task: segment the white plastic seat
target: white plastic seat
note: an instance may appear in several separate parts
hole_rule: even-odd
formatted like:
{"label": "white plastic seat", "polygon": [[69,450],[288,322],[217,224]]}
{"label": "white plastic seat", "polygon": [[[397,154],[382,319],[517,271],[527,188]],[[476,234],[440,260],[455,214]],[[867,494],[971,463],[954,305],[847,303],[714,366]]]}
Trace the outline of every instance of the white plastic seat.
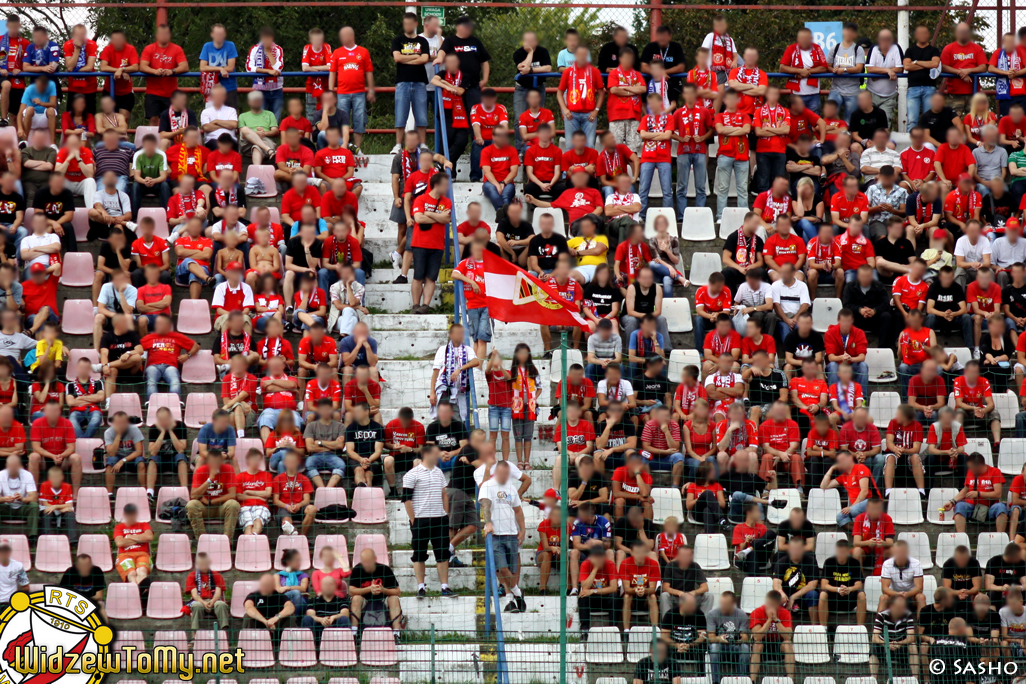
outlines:
{"label": "white plastic seat", "polygon": [[[715,240],[716,234],[713,211],[708,207],[687,207],[684,212],[680,228],[681,240],[697,242]],[[651,215],[651,208],[648,215]]]}
{"label": "white plastic seat", "polygon": [[672,516],[677,518],[678,522],[684,522],[684,515],[680,489],[672,488],[653,488],[650,495],[655,499],[653,506],[654,516],[653,521],[657,524],[662,524],[666,518]]}
{"label": "white plastic seat", "polygon": [[[550,381],[553,383],[559,383],[565,375],[562,366],[562,353],[558,350],[553,352],[552,358],[550,362]],[[572,349],[568,349],[566,353],[567,359],[567,367],[577,364],[584,365],[583,356],[581,350]]]}
{"label": "white plastic seat", "polygon": [[781,500],[785,501],[787,505],[783,508],[777,508],[771,505],[766,507],[766,516],[768,524],[777,525],[787,519],[792,509],[797,508],[802,508],[801,500],[801,496],[797,489],[775,489],[770,492],[770,501]]}
{"label": "white plastic seat", "polygon": [[726,537],[722,534],[701,534],[696,536],[694,547],[694,559],[704,571],[730,569],[730,564]]}
{"label": "white plastic seat", "polygon": [[586,662],[596,664],[618,664],[623,662],[624,658],[620,634],[620,630],[616,627],[591,627],[589,630],[586,651]]}
{"label": "white plastic seat", "polygon": [[748,213],[749,209],[742,207],[725,207],[721,216],[719,228],[719,238],[725,239],[735,232],[740,229],[744,221],[744,216]]}
{"label": "white plastic seat", "polygon": [[812,664],[822,664],[830,661],[830,650],[825,626],[813,626],[801,625],[794,628],[794,643],[795,659],[797,663]]}
{"label": "white plastic seat", "polygon": [[965,454],[979,453],[983,456],[988,466],[994,466],[993,459],[992,446],[990,440],[985,438],[968,438],[965,448]]}
{"label": "white plastic seat", "polygon": [[817,297],[813,302],[812,312],[813,320],[813,329],[818,332],[825,333],[830,326],[837,323],[837,315],[843,306],[841,300],[836,298],[823,298]]}
{"label": "white plastic seat", "polygon": [[921,562],[923,570],[930,570],[934,566],[928,534],[925,532],[900,532],[897,538],[900,541],[905,541],[909,547],[909,554]]}
{"label": "white plastic seat", "polygon": [[88,287],[92,285],[96,270],[93,255],[87,252],[70,252],[65,255],[59,284],[69,287]]}
{"label": "white plastic seat", "polygon": [[[676,217],[676,210],[672,207],[650,207],[647,209],[644,234],[646,240],[655,237],[657,233],[655,226],[655,221],[658,216],[664,216],[668,221],[670,235],[676,237],[680,235],[680,231],[683,227],[678,228]],[[685,222],[687,219],[687,213],[685,213]]]}
{"label": "white plastic seat", "polygon": [[[897,381],[897,371],[893,349],[868,348],[866,355],[866,361],[869,372],[869,381],[872,383],[887,383]],[[886,373],[891,373],[890,377],[882,377]]]}
{"label": "white plastic seat", "polygon": [[708,252],[697,252],[692,255],[691,265],[688,274],[688,278],[697,288],[706,285],[711,274],[722,270],[722,259],[720,254]]}
{"label": "white plastic seat", "polygon": [[671,333],[685,333],[693,331],[693,322],[690,299],[684,297],[663,298],[662,314],[666,320],[668,328]]}
{"label": "white plastic seat", "polygon": [[934,488],[928,491],[927,514],[927,518],[928,522],[938,525],[954,525],[953,511],[945,511],[941,520],[942,513],[940,509],[957,494],[959,490],[955,488]]}
{"label": "white plastic seat", "polygon": [[816,541],[816,557],[817,563],[820,568],[824,567],[825,561],[834,556],[836,552],[835,545],[841,539],[848,539],[847,533],[842,532],[822,532],[817,534]]}
{"label": "white plastic seat", "polygon": [[159,139],[159,126],[137,126],[135,133],[134,144],[137,149],[142,149],[143,145],[142,142],[146,135],[153,135]]}
{"label": "white plastic seat", "polygon": [[949,354],[954,354],[959,362],[964,366],[968,361],[972,360],[972,351],[967,347],[945,347],[945,351]]}
{"label": "white plastic seat", "polygon": [[840,513],[842,507],[839,493],[837,489],[825,489],[814,488],[809,490],[807,506],[807,516],[809,521],[815,525],[836,525],[836,516]]}
{"label": "white plastic seat", "polygon": [[906,525],[920,524],[924,522],[921,499],[918,490],[910,488],[896,488],[891,491],[887,511],[895,524]]}
{"label": "white plastic seat", "polygon": [[1006,438],[1001,440],[999,447],[998,466],[1001,472],[1006,475],[1017,475],[1021,473],[1024,463],[1026,463],[1026,439],[1022,438]]}
{"label": "white plastic seat", "polygon": [[[954,551],[957,546],[963,545],[968,548],[970,545],[970,539],[966,533],[950,532],[952,533],[938,533],[937,537],[936,560],[936,565],[942,567],[949,558],[953,557]],[[920,560],[923,559],[916,557]]]}
{"label": "white plastic seat", "polygon": [[877,684],[877,680],[873,677],[850,677],[845,680],[844,684]]}
{"label": "white plastic seat", "polygon": [[773,577],[752,577],[750,576],[743,579],[740,604],[742,610],[749,614],[755,609],[764,604],[766,594],[773,589]]}
{"label": "white plastic seat", "polygon": [[546,208],[541,208],[535,207],[533,214],[532,222],[536,225],[540,215],[548,215],[552,216],[554,225],[554,232],[568,237],[565,226],[562,212],[560,209]]}
{"label": "white plastic seat", "polygon": [[900,403],[900,395],[896,392],[873,392],[870,396],[870,402],[868,408],[869,413],[876,427],[886,427],[890,420],[894,418],[895,412]]}
{"label": "white plastic seat", "polygon": [[729,577],[708,577],[707,580],[709,587],[708,591],[703,595],[703,600],[700,601],[699,610],[706,612],[713,609],[718,606],[719,598],[721,594],[727,591],[734,592],[734,585],[733,580]]}
{"label": "white plastic seat", "polygon": [[882,592],[881,578],[878,575],[865,578],[864,589],[866,595],[867,607],[870,610],[875,610],[879,603]]}
{"label": "white plastic seat", "polygon": [[1001,416],[1000,427],[1003,429],[1010,429],[1015,427],[1015,417],[1019,411],[1019,399],[1017,394],[1009,390],[1003,393],[994,393],[993,398],[995,406],[995,411]]}
{"label": "white plastic seat", "polygon": [[629,663],[636,664],[651,653],[652,635],[652,627],[647,625],[636,625],[631,627],[628,634],[627,653],[626,658]]}
{"label": "white plastic seat", "polygon": [[834,653],[840,664],[858,664],[868,662],[870,653],[868,632],[864,625],[837,625],[834,640]]}
{"label": "white plastic seat", "polygon": [[702,358],[696,349],[673,349],[670,354],[669,360],[668,377],[676,379],[680,378],[684,368],[689,365],[694,365],[701,369],[702,363]]}
{"label": "white plastic seat", "polygon": [[976,557],[982,567],[985,569],[990,559],[1003,554],[1005,546],[1009,543],[1009,538],[1007,534],[1003,532],[984,532],[979,534],[976,549]]}

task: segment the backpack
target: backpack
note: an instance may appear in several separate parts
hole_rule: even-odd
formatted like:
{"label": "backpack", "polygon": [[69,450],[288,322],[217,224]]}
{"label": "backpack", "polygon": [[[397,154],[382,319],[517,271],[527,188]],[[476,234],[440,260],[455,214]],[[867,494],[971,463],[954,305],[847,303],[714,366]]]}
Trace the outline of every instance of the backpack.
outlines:
{"label": "backpack", "polygon": [[186,529],[187,520],[186,509],[187,501],[179,497],[162,502],[157,512],[157,518],[164,520],[170,520],[174,532],[180,532]]}
{"label": "backpack", "polygon": [[355,511],[345,505],[339,504],[332,504],[322,508],[317,511],[317,518],[321,520],[325,520],[342,522],[346,522],[355,517]]}

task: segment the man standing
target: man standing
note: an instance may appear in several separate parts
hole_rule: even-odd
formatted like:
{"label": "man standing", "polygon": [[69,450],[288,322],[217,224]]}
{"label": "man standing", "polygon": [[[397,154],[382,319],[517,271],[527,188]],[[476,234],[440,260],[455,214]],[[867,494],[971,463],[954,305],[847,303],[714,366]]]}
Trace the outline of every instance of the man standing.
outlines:
{"label": "man standing", "polygon": [[903,57],[901,49],[896,43],[891,31],[884,29],[877,33],[877,43],[870,50],[866,64],[867,73],[884,75],[888,78],[869,79],[867,87],[872,97],[873,105],[881,109],[887,117],[888,125],[895,120],[897,101],[897,75],[903,72]]}
{"label": "man standing", "polygon": [[920,25],[915,28],[915,42],[906,49],[903,62],[904,70],[908,73],[907,84],[908,125],[909,130],[919,125],[920,113],[926,110],[933,95],[936,91],[936,79],[931,73],[940,66],[941,51],[932,44],[932,31],[928,26]]}
{"label": "man standing", "polygon": [[735,178],[737,203],[739,207],[748,208],[749,154],[749,135],[752,129],[751,116],[738,110],[739,96],[735,90],[729,88],[724,95],[725,110],[715,116],[715,129],[720,138],[717,154],[716,190],[717,200],[716,220],[719,221],[727,204],[731,175]]}
{"label": "man standing", "polygon": [[480,39],[473,34],[474,22],[470,17],[463,15],[456,20],[454,35],[445,38],[432,64],[439,66],[444,65],[446,54],[456,54],[459,58],[459,69],[462,75],[462,86],[464,90],[462,98],[465,111],[470,112],[474,106],[481,103],[483,89],[488,84],[490,73],[490,62],[491,56]]}
{"label": "man standing", "polygon": [[480,488],[478,497],[481,505],[481,519],[484,524],[483,532],[486,538],[493,534],[493,549],[498,580],[513,597],[503,612],[526,612],[526,602],[519,586],[519,549],[524,540],[526,532],[525,521],[517,485],[510,479],[510,467],[508,461],[500,461],[492,469],[484,468],[485,479]]}
{"label": "man standing", "polygon": [[427,597],[425,581],[427,546],[431,545],[435,558],[442,596],[456,597],[448,584],[449,556],[449,522],[448,513],[449,505],[446,478],[442,470],[438,467],[439,449],[436,444],[428,444],[423,447],[420,463],[404,475],[402,499],[411,525],[414,569],[418,586],[417,597],[422,599]]}
{"label": "man standing", "polygon": [[[829,72],[839,76],[862,73],[865,68],[866,57],[863,47],[857,44],[858,28],[855,23],[847,22],[842,26],[842,39],[825,55]],[[860,79],[852,78],[836,78],[831,81],[828,101],[836,102],[838,106],[838,117],[846,121],[857,108],[857,97],[860,87]]]}
{"label": "man standing", "polygon": [[590,50],[583,45],[576,48],[574,63],[563,72],[556,96],[563,115],[566,137],[571,138],[574,131],[585,131],[588,148],[594,148],[597,126],[597,119],[605,97],[605,90],[600,72],[590,64]]}
{"label": "man standing", "polygon": [[415,13],[409,12],[403,15],[402,24],[403,32],[392,40],[391,46],[392,58],[396,65],[395,86],[395,118],[396,144],[390,153],[395,154],[401,150],[404,133],[411,110],[421,140],[426,140],[426,130],[428,117],[427,86],[428,77],[424,67],[430,60],[430,46],[427,40],[417,34],[418,17]]}
{"label": "man standing", "polygon": [[[149,118],[149,126],[159,126],[163,113],[171,108],[171,99],[178,86],[177,75],[188,71],[188,60],[181,47],[171,42],[171,32],[168,24],[162,24],[156,27],[155,42],[146,47],[140,57],[140,72],[149,76],[146,80],[146,92],[144,100],[145,116]],[[189,123],[194,125],[195,121]]]}
{"label": "man standing", "polygon": [[373,64],[368,50],[356,44],[355,33],[351,27],[345,26],[339,31],[340,47],[333,52],[329,65],[329,89],[338,93],[338,110],[347,116],[352,126],[355,149],[353,154],[362,155],[360,148],[366,130],[367,114],[367,104],[376,102]]}
{"label": "man standing", "polygon": [[947,78],[947,104],[955,110],[960,115],[969,112],[969,102],[974,92],[974,75],[986,72],[988,64],[985,52],[980,46],[972,41],[971,27],[962,21],[955,28],[955,42],[949,44],[942,50],[940,60],[942,73],[956,74],[956,78]]}
{"label": "man standing", "polygon": [[804,27],[798,30],[796,43],[789,45],[782,56],[780,64],[783,72],[792,75],[787,84],[788,90],[801,98],[809,110],[818,115],[821,110],[819,79],[809,77],[814,74],[826,73],[830,71],[826,57],[821,47],[814,43],[811,30]]}
{"label": "man standing", "polygon": [[712,111],[698,102],[697,89],[693,83],[684,83],[682,92],[683,104],[674,113],[674,140],[678,141],[677,158],[678,184],[676,193],[677,197],[677,214],[681,218],[688,205],[687,198],[691,174],[693,170],[696,197],[695,206],[704,208],[706,199],[708,165],[707,142],[715,135],[714,116]]}

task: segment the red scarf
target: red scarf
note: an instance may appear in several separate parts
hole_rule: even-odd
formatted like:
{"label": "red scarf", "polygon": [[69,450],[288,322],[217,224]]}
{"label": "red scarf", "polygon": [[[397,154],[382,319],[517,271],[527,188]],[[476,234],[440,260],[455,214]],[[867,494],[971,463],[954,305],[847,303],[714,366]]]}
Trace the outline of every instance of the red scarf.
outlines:
{"label": "red scarf", "polygon": [[684,413],[688,413],[697,401],[700,387],[698,384],[692,387],[682,383],[680,386],[681,390],[681,409]]}
{"label": "red scarf", "polygon": [[[229,356],[229,348],[230,344],[228,331],[226,330],[222,332],[221,341],[221,350],[220,357],[227,359]],[[251,344],[251,338],[250,334],[244,332],[243,340],[244,338],[244,349],[242,353],[246,355],[250,354]]]}
{"label": "red scarf", "polygon": [[717,334],[712,335],[712,349],[715,356],[718,357],[726,353],[730,353],[730,346],[731,336],[728,334],[726,338],[722,338]]}
{"label": "red scarf", "polygon": [[733,47],[733,41],[725,34],[722,35],[713,33],[711,56],[711,71],[729,71],[730,65],[734,50],[732,46],[728,51],[728,40]]}
{"label": "red scarf", "polygon": [[191,194],[187,195],[183,193],[179,193],[183,216],[190,218],[194,216],[198,202],[198,192],[194,190]]}
{"label": "red scarf", "polygon": [[972,189],[968,195],[964,195],[959,188],[956,187],[953,192],[955,195],[955,204],[953,214],[961,220],[972,216],[974,211],[979,207],[980,198],[979,194]]}
{"label": "red scarf", "polygon": [[236,188],[234,186],[226,192],[222,188],[218,187],[214,192],[215,200],[218,206],[222,208],[228,205],[238,206],[238,197]]}
{"label": "red scarf", "polygon": [[[744,233],[742,229],[737,230],[737,249],[735,254],[736,258],[736,263],[741,266],[746,266],[750,264],[748,244],[748,238]],[[756,243],[753,238],[752,243],[753,250]]]}
{"label": "red scarf", "polygon": [[169,107],[169,124],[171,128],[171,132],[175,133],[182,130],[188,126],[188,109],[183,110],[180,116],[176,116],[173,107]]}
{"label": "red scarf", "polygon": [[[451,109],[452,125],[453,129],[465,129],[470,127],[468,115],[462,97],[443,89],[443,105],[447,109]],[[458,70],[455,74],[445,71],[444,80],[453,86],[457,87],[461,87],[462,79],[462,72]]]}
{"label": "red scarf", "polygon": [[537,406],[535,394],[535,382],[524,366],[518,366],[516,370],[516,376],[512,386],[514,396],[512,409],[514,418],[520,420],[535,421],[537,417]]}
{"label": "red scarf", "polygon": [[[819,45],[812,43],[809,49],[811,55],[812,63],[810,68],[823,67],[827,66],[825,55],[822,49]],[[791,67],[801,69],[806,68],[801,55],[803,51],[797,44],[793,44],[791,55]],[[794,77],[788,80],[787,85],[789,90],[796,92],[800,89],[800,79]],[[817,87],[819,83],[817,78],[810,77],[805,80],[809,87]]]}
{"label": "red scarf", "polygon": [[[701,68],[698,65],[688,72],[687,81],[695,84],[698,89],[716,90],[713,84],[713,80],[712,71],[699,69]],[[706,98],[701,98],[701,103],[707,108],[712,108],[713,100]]]}
{"label": "red scarf", "polygon": [[[632,69],[626,70],[617,67],[619,86],[631,87],[637,85],[644,85],[643,79],[636,79],[636,72]],[[630,95],[620,99],[629,101],[634,113],[634,118],[637,119],[643,115],[642,97],[638,95]]]}
{"label": "red scarf", "polygon": [[267,359],[278,356],[282,356],[282,349],[283,345],[282,338],[278,337],[276,338],[265,338],[264,358]]}
{"label": "red scarf", "polygon": [[[247,380],[247,376],[237,377],[233,374],[229,374],[227,377],[229,382],[228,391],[230,397],[236,397],[243,389]],[[226,343],[223,334],[222,336],[222,357],[225,357],[226,353]],[[249,335],[247,335],[247,350],[248,348]]]}
{"label": "red scarf", "polygon": [[604,148],[601,154],[605,163],[605,167],[611,177],[615,178],[622,171],[626,172],[626,162],[615,146],[611,152]]}
{"label": "red scarf", "polygon": [[628,241],[627,246],[626,275],[629,281],[633,281],[641,267],[646,264],[642,260],[642,251],[640,243],[637,245],[631,245]]}
{"label": "red scarf", "polygon": [[[933,208],[935,204],[932,202],[928,205],[924,205],[921,197],[921,193],[917,193],[915,211],[916,219],[921,223],[929,221],[934,214]],[[929,218],[926,214],[926,207],[929,206],[930,213]]]}
{"label": "red scarf", "polygon": [[411,173],[417,169],[419,152],[419,149],[409,153],[404,147],[401,152],[401,170],[400,168],[401,179],[404,183]]}
{"label": "red scarf", "polygon": [[595,93],[593,81],[593,67],[589,64],[584,67],[584,82],[582,86],[578,78],[578,69],[576,62],[569,67],[570,74],[569,79],[570,85],[566,96],[568,105],[577,105],[583,102],[590,109],[594,108],[595,100]]}
{"label": "red scarf", "polygon": [[760,68],[756,67],[750,68],[746,66],[738,67],[736,80],[742,83],[753,85],[758,85],[762,72]]}

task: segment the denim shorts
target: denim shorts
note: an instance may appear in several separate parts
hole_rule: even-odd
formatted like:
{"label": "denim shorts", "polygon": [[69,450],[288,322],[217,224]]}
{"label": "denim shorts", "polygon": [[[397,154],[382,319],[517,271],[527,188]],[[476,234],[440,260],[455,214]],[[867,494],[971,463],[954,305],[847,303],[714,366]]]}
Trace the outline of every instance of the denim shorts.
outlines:
{"label": "denim shorts", "polygon": [[412,107],[416,127],[426,127],[428,122],[427,92],[425,83],[402,82],[395,84],[395,128],[405,128]]}
{"label": "denim shorts", "polygon": [[365,133],[367,120],[367,107],[366,94],[363,92],[350,94],[339,94],[337,105],[338,109],[348,114],[352,128],[355,133]]}
{"label": "denim shorts", "polygon": [[492,339],[492,334],[491,323],[487,307],[482,307],[467,310],[467,325],[471,338],[476,342],[490,342]]}
{"label": "denim shorts", "polygon": [[510,572],[515,574],[519,569],[519,544],[516,536],[512,535],[493,535],[493,548],[494,560],[496,569],[508,568]]}
{"label": "denim shorts", "polygon": [[528,442],[532,440],[535,426],[535,420],[514,420],[512,424],[515,442],[522,443]]}
{"label": "denim shorts", "polygon": [[508,407],[489,407],[488,411],[489,421],[489,431],[493,433],[499,431],[509,433],[512,428],[512,408]]}

